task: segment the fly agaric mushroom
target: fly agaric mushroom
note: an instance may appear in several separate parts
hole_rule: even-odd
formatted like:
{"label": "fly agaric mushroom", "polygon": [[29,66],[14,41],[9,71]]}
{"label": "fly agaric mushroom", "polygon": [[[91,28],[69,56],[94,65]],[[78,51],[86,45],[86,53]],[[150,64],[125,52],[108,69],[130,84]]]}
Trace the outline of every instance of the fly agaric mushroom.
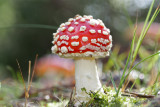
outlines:
{"label": "fly agaric mushroom", "polygon": [[76,90],[76,94],[75,98],[76,102],[75,106],[76,105],[80,104],[82,102],[86,102],[90,99],[88,95],[83,91],[82,92],[82,88],[85,88],[87,92],[92,91],[96,92],[97,91],[104,93],[103,92],[102,86],[98,76],[97,68],[95,59],[104,57],[109,56],[109,52],[112,46],[112,37],[110,34],[110,29],[106,28],[102,21],[99,19],[93,19],[93,17],[84,15],[83,17],[79,15],[76,15],[75,18],[70,18],[67,23],[62,23],[56,33],[52,34],[54,35],[54,39],[53,44],[55,45],[51,48],[52,52],[57,54],[62,57],[71,58],[75,59],[75,72]]}
{"label": "fly agaric mushroom", "polygon": [[62,84],[74,85],[75,83],[74,77],[75,67],[73,60],[69,59],[61,58],[59,56],[55,55],[47,55],[43,57],[38,60],[36,65],[35,68],[35,73],[37,77],[40,77],[39,82],[44,84],[43,87],[52,87],[54,85],[61,85],[59,84],[64,85]]}
{"label": "fly agaric mushroom", "polygon": [[45,76],[58,74],[63,76],[64,77],[72,77],[74,75],[74,71],[75,69],[73,61],[69,59],[68,60],[63,58],[58,57],[60,56],[54,55],[49,55],[45,56],[39,59],[36,65],[35,70],[37,72],[35,72],[38,77],[40,77]]}

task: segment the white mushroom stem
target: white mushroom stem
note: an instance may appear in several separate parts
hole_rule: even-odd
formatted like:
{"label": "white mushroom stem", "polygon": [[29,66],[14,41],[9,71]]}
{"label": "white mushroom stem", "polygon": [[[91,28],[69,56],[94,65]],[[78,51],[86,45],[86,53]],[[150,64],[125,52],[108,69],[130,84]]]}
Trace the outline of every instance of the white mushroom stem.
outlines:
{"label": "white mushroom stem", "polygon": [[75,59],[75,72],[76,88],[76,97],[75,95],[76,104],[74,105],[78,105],[82,102],[86,102],[89,101],[90,97],[83,91],[80,89],[85,88],[87,92],[90,92],[90,90],[95,92],[100,91],[98,92],[103,92],[102,86],[100,81],[99,78],[97,69],[96,62],[94,58],[78,58],[80,59]]}

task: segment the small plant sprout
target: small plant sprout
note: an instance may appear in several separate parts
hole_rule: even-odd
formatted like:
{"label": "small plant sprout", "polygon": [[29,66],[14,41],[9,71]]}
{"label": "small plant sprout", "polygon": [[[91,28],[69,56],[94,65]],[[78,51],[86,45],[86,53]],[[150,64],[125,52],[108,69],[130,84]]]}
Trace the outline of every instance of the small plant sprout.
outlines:
{"label": "small plant sprout", "polygon": [[[104,23],[99,19],[93,19],[93,17],[84,15],[83,17],[79,15],[76,15],[75,18],[70,18],[67,23],[62,23],[56,33],[52,34],[54,35],[54,39],[53,43],[54,45],[52,48],[52,52],[57,54],[62,57],[71,58],[75,59],[75,75],[76,85],[75,104],[76,106],[82,103],[82,102],[86,102],[90,100],[90,98],[86,93],[91,91],[96,92],[98,91],[103,93],[104,92],[98,75],[96,63],[95,59],[98,58],[102,58],[108,56],[109,56],[109,52],[112,46],[112,36],[110,35],[110,31],[109,29],[105,27]],[[86,89],[86,92],[85,92],[81,89]]]}

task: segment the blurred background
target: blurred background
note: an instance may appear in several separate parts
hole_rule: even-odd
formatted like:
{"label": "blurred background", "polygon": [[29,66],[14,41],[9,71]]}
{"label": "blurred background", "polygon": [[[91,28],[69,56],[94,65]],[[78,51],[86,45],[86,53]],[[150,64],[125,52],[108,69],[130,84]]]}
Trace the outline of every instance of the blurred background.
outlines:
{"label": "blurred background", "polygon": [[[121,53],[128,50],[130,45],[131,39],[129,39],[132,34],[132,31],[128,31],[135,25],[137,15],[138,13],[138,24],[144,21],[147,15],[148,10],[152,0],[75,0],[16,0],[0,0],[0,81],[7,77],[12,77],[12,71],[18,71],[18,67],[16,61],[17,58],[22,68],[23,75],[27,77],[28,69],[28,61],[31,60],[33,65],[36,54],[38,54],[40,58],[51,53],[52,42],[53,38],[52,33],[54,33],[61,23],[66,22],[69,18],[73,17],[77,14],[84,15],[92,15],[96,19],[101,19],[105,23],[106,27],[110,28],[113,39],[113,46],[112,51],[116,45]],[[158,15],[155,21],[159,28],[159,17]],[[157,6],[153,7],[156,9]],[[103,62],[106,63],[106,60]]]}
{"label": "blurred background", "polygon": [[[108,86],[112,86],[111,75],[115,82],[116,86],[118,86],[124,69],[130,48],[136,21],[137,23],[136,43],[141,32],[145,20],[150,6],[153,0],[0,0],[0,106],[5,105],[15,105],[20,104],[20,107],[22,107],[21,102],[23,105],[25,101],[24,98],[26,94],[24,88],[24,84],[22,80],[24,78],[25,82],[29,81],[28,74],[29,64],[29,60],[31,60],[31,67],[33,71],[36,54],[38,54],[37,64],[35,67],[36,72],[34,77],[34,81],[30,85],[26,83],[25,86],[30,87],[29,94],[29,100],[39,104],[39,102],[53,102],[51,101],[61,102],[60,98],[70,99],[70,93],[75,85],[74,74],[74,61],[71,59],[63,59],[56,56],[51,53],[51,50],[53,38],[53,33],[55,33],[60,24],[66,22],[69,18],[73,18],[76,14],[85,15],[92,15],[96,19],[100,19],[105,23],[106,27],[110,29],[113,40],[113,45],[110,56],[102,59],[97,60],[99,76],[103,85]],[[160,81],[160,58],[158,55],[138,65],[135,70],[133,70],[129,76],[130,81],[128,87],[135,89],[139,89],[138,92],[144,92],[144,88],[150,95],[156,95],[160,92],[159,85],[152,85]],[[140,49],[136,60],[133,65],[137,64],[141,60],[158,51],[160,48],[159,41],[160,43],[160,15],[158,15],[148,31]],[[160,0],[156,0],[151,16],[157,7]],[[21,75],[16,59],[17,59],[21,67],[23,78]]]}

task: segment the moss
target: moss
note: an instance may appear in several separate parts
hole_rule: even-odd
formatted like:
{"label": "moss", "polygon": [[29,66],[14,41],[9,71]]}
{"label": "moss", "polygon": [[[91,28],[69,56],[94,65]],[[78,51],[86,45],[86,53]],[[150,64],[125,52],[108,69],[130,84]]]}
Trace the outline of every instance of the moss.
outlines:
{"label": "moss", "polygon": [[87,93],[91,98],[91,100],[90,101],[86,103],[83,103],[79,106],[82,107],[124,107],[128,106],[126,107],[135,106],[140,106],[141,102],[145,99],[140,98],[136,98],[132,97],[123,96],[122,97],[121,92],[117,98],[116,96],[116,92],[110,87],[103,87],[104,91],[104,93],[92,92]]}
{"label": "moss", "polygon": [[67,106],[68,100],[63,100],[59,102],[54,102],[56,101],[45,103],[47,102],[40,102],[40,107],[65,107],[66,104]]}

